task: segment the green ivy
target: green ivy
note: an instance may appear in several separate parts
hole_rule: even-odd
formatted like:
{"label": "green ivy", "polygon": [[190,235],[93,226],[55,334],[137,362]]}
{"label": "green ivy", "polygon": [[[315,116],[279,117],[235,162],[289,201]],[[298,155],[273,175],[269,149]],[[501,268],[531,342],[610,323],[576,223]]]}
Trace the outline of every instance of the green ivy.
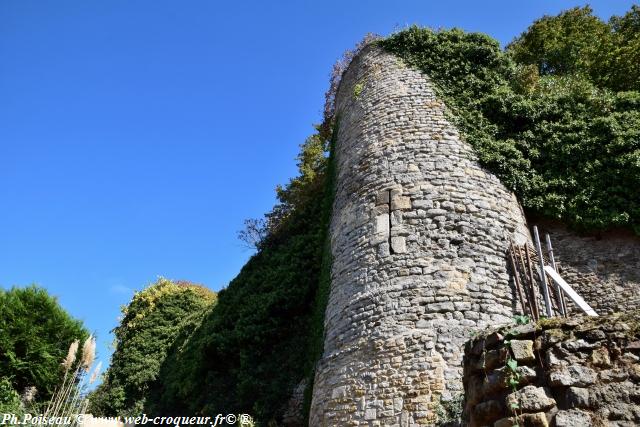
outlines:
{"label": "green ivy", "polygon": [[[630,227],[640,234],[640,94],[637,83],[631,90],[617,92],[599,82],[612,80],[605,75],[593,75],[574,68],[561,67],[562,52],[573,52],[571,46],[561,49],[558,44],[584,43],[584,37],[555,38],[554,65],[543,67],[543,74],[529,65],[536,62],[537,51],[531,51],[519,40],[527,40],[527,32],[513,43],[510,52],[503,51],[497,41],[484,34],[468,33],[458,29],[437,31],[413,26],[380,42],[383,47],[425,73],[433,80],[438,94],[446,102],[450,117],[476,151],[481,163],[499,177],[506,186],[513,190],[529,213],[562,220],[581,230],[601,230],[616,227]],[[553,28],[574,23],[561,15],[555,18]],[[538,30],[537,38],[555,37]],[[640,49],[634,59],[640,63]],[[598,72],[606,73],[609,68],[601,68]],[[629,14],[637,14],[635,7]]]}
{"label": "green ivy", "polygon": [[90,398],[92,411],[95,415],[116,416],[135,416],[143,413],[148,400],[158,395],[163,384],[158,378],[162,366],[177,339],[182,339],[184,331],[191,331],[199,325],[204,315],[216,302],[216,294],[204,287],[186,282],[176,282],[161,278],[142,291],[136,293],[129,304],[122,309],[123,318],[114,331],[116,347],[103,383],[92,394]]}
{"label": "green ivy", "polygon": [[331,185],[327,170],[326,144],[315,134],[303,144],[298,158],[299,176],[277,191],[279,202],[266,216],[264,237],[257,244],[257,251],[227,287],[219,292],[217,306],[204,317],[201,325],[177,339],[160,371],[158,393],[147,400],[147,411],[162,414],[227,413],[247,413],[253,415],[259,425],[279,422],[293,391],[301,380],[312,381],[314,364],[322,350],[322,327],[328,288],[328,279],[320,279],[327,267],[325,244],[332,198],[326,190]]}

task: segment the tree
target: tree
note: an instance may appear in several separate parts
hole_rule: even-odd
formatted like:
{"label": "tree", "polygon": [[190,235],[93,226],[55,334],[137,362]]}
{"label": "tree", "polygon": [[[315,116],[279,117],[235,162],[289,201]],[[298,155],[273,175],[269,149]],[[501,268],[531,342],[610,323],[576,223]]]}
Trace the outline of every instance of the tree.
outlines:
{"label": "tree", "polygon": [[593,11],[589,6],[567,10],[556,16],[546,16],[534,22],[526,31],[507,46],[507,50],[517,63],[537,65],[540,75],[573,76],[583,76],[599,87],[619,91],[640,90],[640,6],[634,5],[624,16],[612,16],[608,23],[593,15]]}
{"label": "tree", "polygon": [[590,75],[611,43],[610,36],[610,27],[593,14],[593,10],[589,6],[577,7],[563,12],[557,16],[545,16],[537,20],[519,37],[506,48],[513,56],[516,62],[524,64],[536,64],[541,75],[553,74],[560,75],[575,73],[584,73]]}
{"label": "tree", "polygon": [[96,414],[109,416],[122,415],[138,415],[143,412],[147,399],[157,385],[158,374],[169,349],[183,330],[195,328],[204,314],[216,302],[216,294],[205,287],[184,281],[172,281],[162,278],[142,291],[135,294],[131,302],[122,310],[123,318],[119,325],[114,329],[116,345],[109,368],[105,375],[104,381],[90,397],[92,411]]}
{"label": "tree", "polygon": [[612,17],[609,23],[613,31],[612,38],[613,41],[612,60],[609,66],[609,77],[607,80],[607,85],[612,88],[619,90],[640,90],[640,6],[634,4],[630,11],[621,17]]}
{"label": "tree", "polygon": [[8,379],[15,392],[21,393],[28,387],[36,387],[39,401],[47,401],[62,378],[63,372],[60,363],[66,355],[69,345],[75,340],[84,340],[89,334],[81,321],[72,318],[47,291],[42,288],[33,285],[25,288],[14,287],[7,291],[0,289],[0,359],[0,378]]}

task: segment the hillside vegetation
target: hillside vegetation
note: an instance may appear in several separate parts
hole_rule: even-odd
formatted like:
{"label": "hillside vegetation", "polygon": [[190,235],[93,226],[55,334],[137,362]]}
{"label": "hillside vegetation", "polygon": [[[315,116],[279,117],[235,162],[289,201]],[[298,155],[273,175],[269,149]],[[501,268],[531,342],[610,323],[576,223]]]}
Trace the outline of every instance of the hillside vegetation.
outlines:
{"label": "hillside vegetation", "polygon": [[640,7],[634,5],[629,12],[606,23],[593,15],[589,7],[571,9],[556,17],[543,17],[502,51],[498,42],[484,34],[466,33],[457,29],[442,31],[413,27],[398,33],[381,42],[382,46],[429,75],[450,110],[450,116],[476,150],[482,163],[512,189],[528,212],[562,220],[580,230],[601,230],[616,227],[632,228],[640,235]]}
{"label": "hillside vegetation", "polygon": [[125,416],[142,414],[150,396],[159,394],[157,387],[161,387],[162,383],[158,381],[158,373],[176,339],[199,325],[204,315],[215,304],[216,294],[204,287],[186,282],[175,282],[162,278],[142,291],[135,294],[128,306],[122,308],[122,319],[119,326],[115,328],[115,349],[111,359],[110,366],[101,385],[91,396],[91,412],[95,415],[118,415]]}
{"label": "hillside vegetation", "polygon": [[300,176],[278,191],[279,204],[260,222],[262,229],[258,231],[257,251],[227,288],[219,293],[217,306],[204,319],[200,327],[186,339],[181,352],[171,352],[171,358],[164,364],[161,377],[164,383],[164,394],[151,406],[154,411],[164,414],[216,413],[221,411],[231,413],[248,413],[263,421],[279,420],[293,389],[305,376],[309,377],[321,344],[323,299],[319,281],[328,216],[326,168],[325,145],[319,137],[313,136],[303,145],[299,160]]}

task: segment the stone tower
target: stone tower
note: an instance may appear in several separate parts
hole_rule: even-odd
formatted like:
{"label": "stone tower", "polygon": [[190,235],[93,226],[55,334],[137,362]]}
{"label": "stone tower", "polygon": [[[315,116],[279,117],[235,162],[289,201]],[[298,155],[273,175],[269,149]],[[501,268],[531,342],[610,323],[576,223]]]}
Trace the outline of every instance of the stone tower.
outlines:
{"label": "stone tower", "polygon": [[521,244],[529,237],[523,213],[513,194],[479,165],[470,146],[462,141],[455,127],[445,118],[443,102],[439,101],[427,76],[403,64],[398,58],[371,45],[356,56],[343,77],[335,103],[339,121],[336,149],[336,194],[330,231],[333,260],[330,295],[325,320],[324,354],[317,367],[310,418],[311,426],[358,425],[428,425],[435,421],[434,410],[441,399],[451,399],[462,392],[462,346],[475,330],[512,320],[516,302],[510,282],[505,255],[510,238]]}

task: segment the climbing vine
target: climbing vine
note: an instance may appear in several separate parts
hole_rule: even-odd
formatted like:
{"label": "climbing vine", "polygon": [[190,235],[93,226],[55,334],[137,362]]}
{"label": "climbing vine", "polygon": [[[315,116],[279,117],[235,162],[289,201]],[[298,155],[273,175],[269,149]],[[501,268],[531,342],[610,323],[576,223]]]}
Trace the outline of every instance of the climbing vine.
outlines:
{"label": "climbing vine", "polygon": [[[612,74],[615,67],[592,67],[588,70],[562,67],[562,52],[570,53],[576,45],[584,46],[582,33],[576,31],[574,36],[559,37],[557,33],[568,34],[580,19],[590,22],[600,19],[591,15],[590,9],[573,9],[553,18],[544,18],[546,23],[553,22],[542,29],[535,24],[504,52],[497,41],[484,34],[468,33],[458,29],[436,31],[425,28],[411,27],[380,42],[383,47],[429,75],[448,107],[450,117],[477,152],[480,162],[498,176],[506,186],[513,190],[530,213],[563,220],[578,229],[599,230],[617,227],[629,227],[640,233],[640,83],[633,81],[623,84]],[[626,16],[613,18],[610,24],[589,27],[599,36],[601,27],[627,28],[639,19],[640,8],[634,7]],[[534,30],[537,40],[554,40],[554,67],[544,65],[549,52],[536,50],[525,43]],[[604,46],[617,48],[626,58],[634,51],[636,64],[640,61],[640,49],[629,48],[631,38],[613,37]],[[594,52],[594,59],[602,52]],[[603,84],[615,80],[617,84]]]}

